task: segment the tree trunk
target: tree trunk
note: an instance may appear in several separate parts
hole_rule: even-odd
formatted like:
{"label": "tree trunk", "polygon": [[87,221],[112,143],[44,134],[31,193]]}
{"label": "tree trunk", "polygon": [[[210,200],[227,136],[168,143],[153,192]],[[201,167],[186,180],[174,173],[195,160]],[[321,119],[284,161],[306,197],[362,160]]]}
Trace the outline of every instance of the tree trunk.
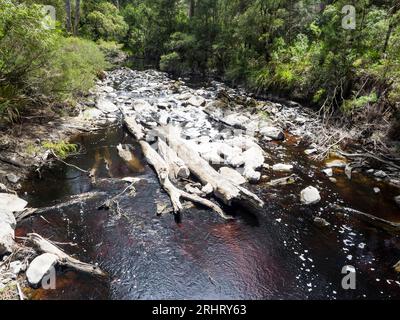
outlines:
{"label": "tree trunk", "polygon": [[75,3],[75,8],[74,25],[74,36],[77,36],[78,34],[79,25],[80,21],[80,0],[76,0]]}
{"label": "tree trunk", "polygon": [[189,18],[193,18],[195,14],[195,0],[189,0]]}
{"label": "tree trunk", "polygon": [[71,11],[71,4],[70,0],[65,0],[66,19],[66,29],[67,33],[71,33],[72,31]]}
{"label": "tree trunk", "polygon": [[205,199],[193,194],[190,194],[175,187],[172,183],[169,178],[170,173],[169,172],[168,165],[161,157],[148,143],[144,141],[139,141],[147,161],[154,169],[163,188],[168,194],[171,200],[175,213],[181,212],[184,208],[180,200],[182,198],[202,205],[211,209],[217,213],[223,218],[228,220],[232,218],[225,215],[221,208],[216,204],[209,200]]}

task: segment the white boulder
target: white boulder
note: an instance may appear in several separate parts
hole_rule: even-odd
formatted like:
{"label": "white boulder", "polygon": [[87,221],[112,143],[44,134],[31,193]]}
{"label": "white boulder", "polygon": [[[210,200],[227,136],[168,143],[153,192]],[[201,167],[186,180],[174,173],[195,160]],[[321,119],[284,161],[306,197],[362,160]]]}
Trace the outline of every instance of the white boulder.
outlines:
{"label": "white boulder", "polygon": [[302,204],[309,205],[317,203],[322,200],[319,192],[315,187],[310,186],[302,191],[301,192],[300,196]]}
{"label": "white boulder", "polygon": [[0,255],[5,255],[3,254],[11,253],[14,245],[14,230],[11,226],[11,225],[5,222],[0,222]]}
{"label": "white boulder", "polygon": [[0,208],[4,211],[6,210],[10,212],[19,212],[23,210],[27,206],[27,202],[24,200],[13,194],[4,193],[0,193]]}
{"label": "white boulder", "polygon": [[260,134],[271,139],[281,141],[285,139],[285,136],[281,129],[280,129],[276,127],[265,125],[261,126],[260,126],[259,130]]}
{"label": "white boulder", "polygon": [[44,276],[50,272],[53,267],[57,264],[58,258],[56,255],[48,253],[44,253],[33,260],[30,264],[26,273],[27,278],[28,282],[31,286],[36,287],[42,280]]}

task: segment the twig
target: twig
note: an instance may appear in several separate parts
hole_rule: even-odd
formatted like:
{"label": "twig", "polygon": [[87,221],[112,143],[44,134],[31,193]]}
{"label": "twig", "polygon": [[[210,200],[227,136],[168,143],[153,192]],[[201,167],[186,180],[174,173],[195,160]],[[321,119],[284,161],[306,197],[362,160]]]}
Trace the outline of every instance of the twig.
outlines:
{"label": "twig", "polygon": [[68,163],[63,160],[56,155],[52,149],[51,151],[52,155],[59,161],[64,164],[71,167],[75,168],[75,169],[84,173],[89,174],[89,171],[85,170],[80,168],[75,165]]}
{"label": "twig", "polygon": [[342,151],[339,151],[339,155],[340,154],[346,157],[353,158],[370,158],[376,160],[394,168],[400,170],[400,166],[393,163],[389,161],[387,161],[376,156],[368,153],[360,154],[354,154],[346,153]]}
{"label": "twig", "polygon": [[20,285],[18,281],[16,281],[16,284],[18,293],[20,300],[24,300],[24,298],[25,298],[23,293],[22,292]]}

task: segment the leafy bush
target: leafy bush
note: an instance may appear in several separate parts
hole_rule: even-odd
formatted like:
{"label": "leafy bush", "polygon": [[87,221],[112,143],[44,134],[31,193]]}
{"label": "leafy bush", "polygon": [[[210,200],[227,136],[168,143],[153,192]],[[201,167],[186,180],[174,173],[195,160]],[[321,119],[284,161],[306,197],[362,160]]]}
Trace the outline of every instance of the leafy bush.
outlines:
{"label": "leafy bush", "polygon": [[2,10],[0,14],[0,117],[10,122],[14,122],[18,119],[21,109],[27,106],[33,106],[37,108],[44,95],[54,101],[61,101],[78,93],[89,90],[93,85],[97,74],[107,66],[102,52],[92,41],[75,38],[64,38],[58,29],[47,29],[43,23],[43,14],[41,6],[33,4],[28,5],[23,3],[17,4],[11,1],[0,0],[0,6]]}
{"label": "leafy bush", "polygon": [[48,62],[48,66],[40,72],[45,80],[41,83],[41,92],[59,99],[65,99],[77,93],[88,91],[94,84],[97,75],[107,67],[104,55],[93,41],[70,37],[72,38],[60,38],[57,49],[53,52],[52,59]]}
{"label": "leafy bush", "polygon": [[42,143],[42,147],[51,151],[58,157],[62,159],[66,158],[70,155],[77,152],[78,150],[78,145],[74,144],[68,143],[64,141],[53,142],[49,141],[45,141]]}
{"label": "leafy bush", "polygon": [[27,94],[35,91],[37,86],[42,80],[34,75],[47,65],[56,42],[57,36],[55,30],[48,30],[42,25],[43,17],[41,6],[36,5],[16,4],[6,0],[0,0],[0,5],[1,9],[0,16],[0,117],[4,117],[10,121],[14,121],[17,117],[19,108],[27,102]]}
{"label": "leafy bush", "polygon": [[101,51],[105,56],[107,60],[108,61],[112,62],[122,57],[125,57],[125,53],[122,51],[123,45],[118,43],[114,41],[105,41],[101,39],[96,43]]}
{"label": "leafy bush", "polygon": [[182,70],[181,65],[181,58],[177,52],[173,52],[162,56],[160,62],[160,68],[162,71],[174,73],[178,73]]}
{"label": "leafy bush", "polygon": [[373,92],[368,95],[361,96],[352,98],[353,99],[344,100],[342,106],[343,111],[348,114],[356,110],[366,106],[369,105],[376,103],[378,101],[378,97],[376,93],[377,92]]}

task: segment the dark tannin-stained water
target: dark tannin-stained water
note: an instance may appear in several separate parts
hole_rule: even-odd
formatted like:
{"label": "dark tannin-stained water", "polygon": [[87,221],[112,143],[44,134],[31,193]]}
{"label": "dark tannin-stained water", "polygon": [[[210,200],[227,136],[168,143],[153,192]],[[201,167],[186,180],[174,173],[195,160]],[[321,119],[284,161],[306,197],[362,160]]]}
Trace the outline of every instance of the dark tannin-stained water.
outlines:
{"label": "dark tannin-stained water", "polygon": [[[395,190],[357,173],[350,182],[341,171],[336,171],[337,184],[331,182],[320,172],[322,164],[308,160],[302,146],[272,143],[264,146],[274,155],[274,149],[282,148],[283,158],[268,160],[271,164],[284,161],[296,164],[296,173],[304,180],[293,185],[271,188],[262,183],[248,187],[266,201],[263,212],[249,213],[237,207],[231,211],[237,219],[228,223],[212,212],[200,208],[186,210],[179,219],[169,214],[157,218],[157,203],[168,203],[168,197],[161,189],[154,173],[144,161],[139,146],[117,125],[92,134],[82,135],[74,140],[83,147],[84,153],[70,158],[68,162],[95,173],[97,179],[108,178],[94,186],[90,179],[70,166],[58,164],[42,172],[43,179],[35,178],[25,185],[26,197],[30,206],[43,207],[60,203],[72,195],[98,190],[107,192],[107,196],[31,218],[23,223],[16,232],[20,236],[33,231],[51,240],[63,243],[75,242],[76,246],[61,245],[65,251],[86,262],[96,263],[110,275],[107,279],[98,279],[69,270],[60,270],[57,276],[56,290],[33,290],[29,293],[32,299],[349,299],[359,298],[400,299],[400,278],[391,267],[400,259],[400,240],[398,235],[389,234],[353,217],[338,215],[329,205],[335,203],[400,222],[400,213],[393,200]],[[136,186],[136,195],[125,194],[119,201],[120,214],[97,209],[108,198],[121,192],[128,185],[115,179],[129,176],[144,178]],[[317,206],[305,207],[300,205],[299,192],[310,184],[321,189],[322,200]],[[342,290],[342,267],[352,265],[356,270],[356,290]],[[117,145],[121,143],[133,145],[136,160],[127,164],[118,156]],[[322,228],[312,222],[317,214],[331,223],[330,227]],[[372,191],[378,185],[382,191],[378,196]],[[279,176],[266,171],[271,179]]]}

